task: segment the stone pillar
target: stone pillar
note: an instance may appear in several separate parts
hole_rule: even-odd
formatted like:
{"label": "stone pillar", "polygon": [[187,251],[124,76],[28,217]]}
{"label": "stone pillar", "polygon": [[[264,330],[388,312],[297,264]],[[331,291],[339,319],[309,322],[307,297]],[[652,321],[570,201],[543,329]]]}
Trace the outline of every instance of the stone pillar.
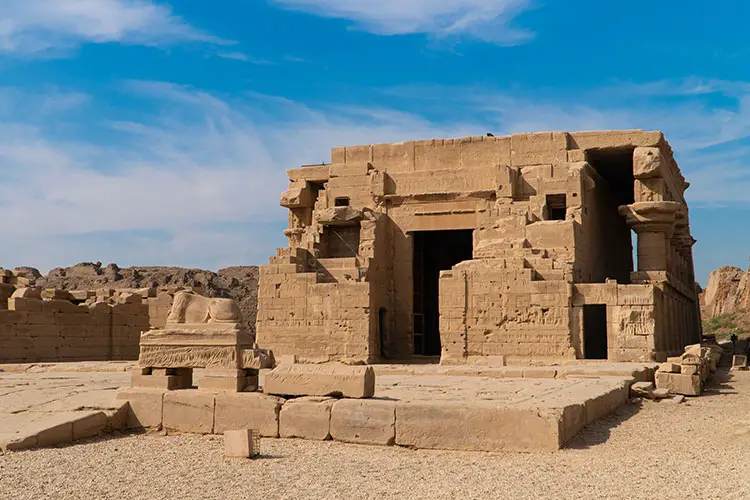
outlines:
{"label": "stone pillar", "polygon": [[663,201],[657,202],[639,202],[619,207],[620,214],[624,216],[628,225],[638,234],[638,271],[667,271],[668,267],[670,250],[669,241],[673,234],[676,214],[682,203]]}

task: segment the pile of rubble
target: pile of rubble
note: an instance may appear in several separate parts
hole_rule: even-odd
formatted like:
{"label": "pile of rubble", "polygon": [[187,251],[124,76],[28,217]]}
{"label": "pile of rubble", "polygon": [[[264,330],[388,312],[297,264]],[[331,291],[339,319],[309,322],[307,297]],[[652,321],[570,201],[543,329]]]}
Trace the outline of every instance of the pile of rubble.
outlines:
{"label": "pile of rubble", "polygon": [[685,347],[685,351],[681,356],[668,358],[666,362],[660,365],[655,376],[656,389],[666,389],[669,393],[690,396],[699,396],[702,392],[706,381],[716,370],[724,350],[718,345],[714,344],[696,344]]}

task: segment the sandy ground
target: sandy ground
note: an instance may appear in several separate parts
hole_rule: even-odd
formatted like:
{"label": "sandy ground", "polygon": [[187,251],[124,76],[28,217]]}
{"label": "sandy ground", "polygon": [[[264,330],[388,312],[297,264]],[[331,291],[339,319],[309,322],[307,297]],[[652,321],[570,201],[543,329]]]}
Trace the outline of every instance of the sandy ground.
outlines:
{"label": "sandy ground", "polygon": [[587,427],[564,451],[546,454],[442,452],[294,440],[262,440],[262,457],[254,460],[224,460],[221,436],[182,436],[134,435],[97,440],[59,448],[9,453],[0,457],[0,499],[69,498],[104,499],[137,498],[152,499],[169,498],[250,499],[299,498],[639,498],[677,499],[696,498],[750,498],[750,480],[747,473],[750,457],[750,372],[740,372],[723,382],[717,382],[705,395],[682,404],[646,402],[624,406],[618,413]]}

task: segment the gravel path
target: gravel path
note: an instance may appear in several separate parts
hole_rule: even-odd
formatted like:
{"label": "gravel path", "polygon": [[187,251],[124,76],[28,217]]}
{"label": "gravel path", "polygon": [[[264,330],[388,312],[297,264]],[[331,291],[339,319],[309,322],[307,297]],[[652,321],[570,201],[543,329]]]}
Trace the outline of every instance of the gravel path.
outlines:
{"label": "gravel path", "polygon": [[190,436],[132,435],[58,448],[10,453],[0,456],[0,499],[66,498],[97,499],[133,498],[154,499],[204,498],[211,499],[342,498],[571,498],[582,499],[621,498],[625,499],[750,498],[750,411],[750,372],[740,372],[724,383],[717,383],[707,394],[682,404],[645,402],[639,407],[627,404],[615,415],[587,427],[564,451],[547,454],[440,452],[292,440],[263,440],[261,459],[233,461],[223,459],[221,436]]}

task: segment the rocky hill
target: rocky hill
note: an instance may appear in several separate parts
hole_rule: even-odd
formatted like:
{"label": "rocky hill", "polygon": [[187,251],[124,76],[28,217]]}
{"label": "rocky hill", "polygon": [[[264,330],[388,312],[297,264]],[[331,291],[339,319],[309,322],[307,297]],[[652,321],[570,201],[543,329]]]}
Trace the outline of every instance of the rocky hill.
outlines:
{"label": "rocky hill", "polygon": [[100,263],[81,263],[71,267],[54,269],[45,276],[41,275],[38,270],[31,268],[18,268],[15,272],[35,279],[36,285],[46,288],[56,288],[68,290],[107,288],[142,288],[172,285],[183,286],[202,286],[205,295],[212,297],[233,298],[238,302],[248,329],[254,334],[257,309],[258,267],[252,266],[241,266],[225,268],[215,272],[198,269],[188,269],[176,267],[138,267],[120,268],[115,264],[110,264],[105,267]]}
{"label": "rocky hill", "polygon": [[750,335],[750,270],[746,271],[736,267],[724,266],[711,273],[707,286],[701,295],[701,307],[705,333],[714,333],[721,338],[727,338],[733,334],[740,336]]}

